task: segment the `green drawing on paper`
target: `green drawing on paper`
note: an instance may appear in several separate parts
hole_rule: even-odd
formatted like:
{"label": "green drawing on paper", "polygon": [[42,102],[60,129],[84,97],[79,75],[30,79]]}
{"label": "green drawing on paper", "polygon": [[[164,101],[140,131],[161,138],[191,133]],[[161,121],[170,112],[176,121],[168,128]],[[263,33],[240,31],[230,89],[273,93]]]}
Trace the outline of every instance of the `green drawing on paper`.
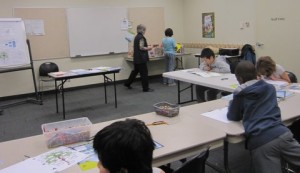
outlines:
{"label": "green drawing on paper", "polygon": [[4,59],[8,58],[8,56],[7,52],[3,51],[1,52],[0,53],[0,59],[6,60]]}
{"label": "green drawing on paper", "polygon": [[56,162],[60,162],[62,161],[68,164],[69,164],[66,158],[70,157],[72,154],[72,152],[66,151],[67,152],[61,151],[57,151],[59,152],[50,153],[50,154],[45,156],[45,163],[50,164],[50,165],[56,163]]}

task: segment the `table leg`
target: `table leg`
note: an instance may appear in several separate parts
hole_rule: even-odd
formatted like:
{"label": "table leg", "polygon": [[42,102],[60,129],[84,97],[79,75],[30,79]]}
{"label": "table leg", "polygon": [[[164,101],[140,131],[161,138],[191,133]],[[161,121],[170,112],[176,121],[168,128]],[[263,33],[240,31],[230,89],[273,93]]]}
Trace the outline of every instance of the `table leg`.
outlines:
{"label": "table leg", "polygon": [[55,80],[55,87],[56,101],[56,113],[58,113],[58,91],[59,89],[57,85],[57,80]]}
{"label": "table leg", "polygon": [[105,74],[103,75],[104,77],[104,86],[105,100],[105,104],[107,104],[107,87],[106,89],[107,80],[108,80]]}
{"label": "table leg", "polygon": [[[183,89],[180,89],[180,82],[181,81],[177,80],[177,84],[178,88],[177,86],[178,92],[178,104],[182,104],[191,102],[195,101],[193,95],[194,95],[193,92],[194,94],[193,89],[193,84],[189,84],[191,85]],[[181,102],[181,92],[185,91],[186,90],[188,89],[192,90],[190,91],[191,93],[191,99],[187,101]]]}
{"label": "table leg", "polygon": [[227,140],[225,138],[223,144],[224,149],[223,147],[224,153],[224,165],[225,171],[226,173],[230,173],[231,172],[229,168],[229,161],[228,156],[229,158],[228,148],[228,144],[229,144]]}
{"label": "table leg", "polygon": [[190,88],[191,86],[191,101],[194,101],[193,94],[194,96],[193,91],[194,91],[193,88],[193,84],[191,84]]}
{"label": "table leg", "polygon": [[180,98],[181,100],[180,95],[180,82],[181,81],[177,80],[177,84],[178,92],[178,104],[180,104],[181,103]]}
{"label": "table leg", "polygon": [[115,108],[117,108],[117,97],[116,86],[115,73],[113,73],[114,79],[113,84],[114,82],[114,88],[115,102]]}
{"label": "table leg", "polygon": [[175,69],[175,70],[180,69],[184,69],[183,66],[182,57],[175,57],[176,64]]}
{"label": "table leg", "polygon": [[180,67],[180,69],[184,69],[183,66],[182,55],[179,59]]}
{"label": "table leg", "polygon": [[62,98],[63,110],[63,119],[65,119],[65,105],[64,92],[64,82],[62,82],[61,90],[62,94]]}

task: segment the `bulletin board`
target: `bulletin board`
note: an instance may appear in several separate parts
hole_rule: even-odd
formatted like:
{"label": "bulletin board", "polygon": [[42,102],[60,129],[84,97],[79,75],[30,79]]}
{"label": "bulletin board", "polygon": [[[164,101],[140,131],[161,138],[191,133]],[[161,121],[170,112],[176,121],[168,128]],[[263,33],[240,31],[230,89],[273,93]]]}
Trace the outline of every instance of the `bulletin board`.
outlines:
{"label": "bulletin board", "polygon": [[45,35],[37,36],[27,35],[27,37],[31,43],[32,57],[33,60],[60,58],[69,57],[69,45],[68,40],[67,27],[66,10],[63,8],[14,8],[14,16],[24,19],[38,19],[44,21],[44,25]]}
{"label": "bulletin board", "polygon": [[129,8],[128,11],[128,17],[129,19],[132,23],[132,30],[135,34],[137,25],[142,24],[146,25],[146,31],[145,36],[147,40],[148,44],[161,44],[162,38],[164,37],[165,23],[164,12],[164,8],[162,7],[140,7],[136,8]]}

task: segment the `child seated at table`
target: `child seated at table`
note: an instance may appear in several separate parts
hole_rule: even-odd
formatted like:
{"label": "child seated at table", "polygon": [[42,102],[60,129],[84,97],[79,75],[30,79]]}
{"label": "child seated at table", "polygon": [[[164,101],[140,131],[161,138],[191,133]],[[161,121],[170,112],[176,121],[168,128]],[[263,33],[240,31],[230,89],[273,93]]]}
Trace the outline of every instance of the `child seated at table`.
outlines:
{"label": "child seated at table", "polygon": [[[201,53],[201,54],[202,61],[199,67],[200,69],[204,71],[208,71],[222,73],[230,73],[230,67],[225,60],[224,57],[220,57],[216,58],[214,52],[209,48],[204,48]],[[214,100],[217,98],[217,95],[220,91],[216,89],[213,89],[208,87],[197,85],[196,87],[196,91],[197,101],[199,102],[203,102],[207,101]],[[204,97],[207,96],[206,98]]]}
{"label": "child seated at table", "polygon": [[237,66],[235,70],[235,74],[240,86],[236,88],[233,94],[233,99],[229,105],[227,116],[228,119],[234,121],[242,121],[245,130],[246,144],[246,148],[250,150],[252,167],[255,173],[281,173],[282,171],[281,159],[300,168],[300,145],[293,137],[293,135],[287,127],[282,124],[281,117],[281,112],[278,106],[275,87],[272,85],[267,83],[263,80],[257,80],[257,75],[255,67],[250,61],[242,61]]}
{"label": "child seated at table", "polygon": [[265,79],[281,81],[285,81],[289,83],[291,82],[289,77],[287,73],[284,68],[280,65],[275,63],[271,57],[267,56],[264,56],[259,58],[256,64],[256,68],[259,76],[260,76]]}
{"label": "child seated at table", "polygon": [[121,121],[115,122],[99,131],[94,137],[93,146],[95,150],[98,155],[99,161],[98,166],[101,173],[164,173],[161,169],[152,167],[152,160],[154,147],[154,143],[150,132],[146,125],[142,121],[134,119],[126,119],[125,121]]}

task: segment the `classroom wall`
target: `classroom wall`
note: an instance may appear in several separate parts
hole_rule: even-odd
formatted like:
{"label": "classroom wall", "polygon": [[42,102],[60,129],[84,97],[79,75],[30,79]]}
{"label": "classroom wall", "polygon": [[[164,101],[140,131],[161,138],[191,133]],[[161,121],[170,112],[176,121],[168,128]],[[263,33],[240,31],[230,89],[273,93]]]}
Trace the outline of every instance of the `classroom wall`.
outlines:
{"label": "classroom wall", "polygon": [[298,78],[298,83],[300,79],[300,70],[299,66],[300,62],[298,50],[299,50],[300,40],[300,33],[299,35],[300,27],[299,16],[300,16],[298,7],[300,6],[300,1],[296,0],[288,0],[284,1],[278,0],[266,0],[262,1],[256,1],[256,16],[257,14],[256,23],[256,37],[257,41],[265,45],[257,48],[257,52],[259,56],[263,56],[267,55],[272,57],[275,61],[277,63],[283,66],[286,70],[294,72]]}
{"label": "classroom wall", "polygon": [[[286,70],[294,72],[300,79],[300,68],[298,67],[300,62],[298,53],[300,41],[300,36],[299,32],[300,28],[299,17],[299,9],[300,1],[296,0],[289,0],[285,1],[277,0],[266,0],[262,1],[256,0],[233,0],[229,1],[209,0],[189,0],[184,2],[183,6],[184,16],[183,25],[184,23],[184,33],[186,33],[184,39],[186,43],[198,43],[225,44],[242,44],[249,43],[254,45],[258,42],[265,44],[261,47],[255,46],[257,57],[269,55],[279,64],[283,66]],[[215,38],[202,38],[202,26],[201,21],[202,13],[206,13],[208,12],[215,12],[215,17],[216,27]],[[195,58],[190,57],[185,59],[185,64],[187,68],[197,67]],[[249,28],[240,29],[241,23],[245,22],[249,22],[250,24]],[[200,49],[192,49],[191,52],[200,52]],[[280,18],[283,20],[276,20],[276,18]]]}
{"label": "classroom wall", "polygon": [[[188,43],[204,43],[227,44],[242,44],[246,43],[255,44],[255,1],[243,0],[232,0],[228,1],[210,0],[188,0],[190,1],[185,1],[183,5],[184,17],[185,20],[183,22],[184,26],[184,33],[190,33],[185,35],[185,41]],[[207,13],[210,12],[215,12],[215,38],[202,38],[202,13]],[[240,25],[243,21],[247,21],[251,23],[250,28],[240,29]]]}
{"label": "classroom wall", "polygon": [[[299,7],[299,1],[295,0],[289,0],[285,1],[275,0],[258,1],[240,0],[223,1],[215,0],[100,0],[91,0],[87,1],[77,0],[13,0],[2,0],[0,8],[0,17],[12,17],[12,9],[15,7],[40,7],[50,8],[87,7],[96,6],[105,7],[109,6],[136,7],[164,7],[165,17],[165,27],[171,27],[174,31],[174,37],[177,42],[192,43],[231,44],[243,44],[248,43],[255,45],[257,41],[261,41],[260,36],[267,32],[273,40],[273,44],[267,44],[262,48],[256,47],[257,57],[264,55],[271,55],[278,63],[283,65],[288,70],[293,71],[300,79],[300,72],[298,54],[300,35],[298,34],[300,26],[297,7]],[[110,66],[120,66],[124,69],[117,76],[117,80],[127,79],[133,64],[123,60],[123,55],[114,55],[112,56],[91,57],[76,59],[65,58],[52,60],[34,61],[36,73],[40,64],[46,61],[53,61],[60,65],[61,70],[66,70],[78,68],[88,68],[97,64]],[[34,92],[32,82],[31,73],[28,69],[27,71],[15,72],[0,74],[1,85],[0,86],[0,97]],[[202,13],[214,12],[216,24],[216,38],[202,38]],[[284,17],[285,21],[281,23],[279,21],[275,26],[282,28],[283,32],[278,33],[278,29],[270,28],[264,31],[259,27],[264,27],[262,23],[274,16]],[[95,77],[74,80],[66,85],[69,87],[96,83],[100,80]],[[159,62],[150,62],[149,67],[150,76],[160,74],[164,71],[164,63]],[[197,59],[191,55],[184,58],[184,64],[186,68],[197,67]],[[246,21],[250,23],[249,28],[240,29],[240,25]],[[193,53],[199,53],[200,49],[189,48],[185,51]],[[273,10],[268,11],[271,5]],[[290,28],[285,31],[284,28]]]}
{"label": "classroom wall", "polygon": [[[91,0],[87,1],[77,0],[25,0],[27,1],[19,0],[2,0],[0,8],[0,18],[6,18],[13,17],[13,8],[18,7],[27,8],[58,8],[81,7],[124,7],[128,8],[135,7],[164,7],[165,23],[165,27],[172,27],[176,32],[176,39],[182,42],[184,37],[182,20],[183,22],[182,0],[100,0]],[[68,57],[65,57],[57,59],[50,59],[34,61],[34,66],[37,80],[38,78],[38,67],[44,62],[51,61],[57,63],[59,66],[60,70],[65,71],[78,68],[88,68],[98,66],[121,66],[122,68],[121,73],[116,75],[117,80],[122,80],[127,79],[133,66],[132,67],[132,62],[126,62],[123,57],[127,54],[121,54],[117,55],[107,55],[72,59]],[[29,69],[24,71],[13,72],[0,74],[1,85],[0,86],[0,97],[2,97],[30,93],[34,92],[33,82],[31,72]],[[91,77],[87,78],[77,79],[67,83],[65,87],[70,87],[93,84],[103,82],[102,77]],[[149,75],[158,75],[164,73],[164,63],[157,61],[149,63]],[[53,88],[53,84],[49,83],[44,83],[44,90]]]}
{"label": "classroom wall", "polygon": [[[220,1],[218,0],[190,0],[184,2],[183,6],[184,16],[183,25],[184,23],[184,33],[186,33],[184,39],[186,43],[198,43],[219,44],[227,45],[228,44],[235,44],[242,45],[246,43],[255,44],[255,1],[243,0]],[[202,38],[202,13],[208,13],[213,11],[215,15],[215,38]],[[197,67],[198,63],[198,59],[191,56],[186,58],[185,59],[185,66],[188,68],[193,68]],[[251,22],[249,28],[240,29],[240,24],[245,21]],[[196,48],[194,49],[188,49],[192,53],[200,53],[201,49]]]}

